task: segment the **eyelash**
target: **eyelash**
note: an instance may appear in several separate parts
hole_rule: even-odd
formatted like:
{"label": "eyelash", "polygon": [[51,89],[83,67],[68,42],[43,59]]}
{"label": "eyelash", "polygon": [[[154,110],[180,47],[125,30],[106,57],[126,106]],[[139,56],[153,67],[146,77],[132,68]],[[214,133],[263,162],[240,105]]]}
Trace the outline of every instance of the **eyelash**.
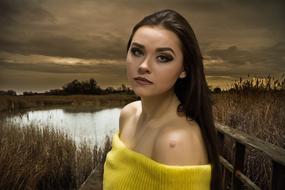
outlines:
{"label": "eyelash", "polygon": [[[142,54],[142,51],[140,49],[136,48],[131,48],[131,51],[132,55],[137,56],[135,57],[139,57],[141,55],[137,55],[136,52],[140,52],[138,53]],[[162,58],[166,60],[164,61],[159,61],[162,62],[169,62],[173,60],[173,57],[169,55],[170,56],[161,55],[157,57],[164,57]]]}

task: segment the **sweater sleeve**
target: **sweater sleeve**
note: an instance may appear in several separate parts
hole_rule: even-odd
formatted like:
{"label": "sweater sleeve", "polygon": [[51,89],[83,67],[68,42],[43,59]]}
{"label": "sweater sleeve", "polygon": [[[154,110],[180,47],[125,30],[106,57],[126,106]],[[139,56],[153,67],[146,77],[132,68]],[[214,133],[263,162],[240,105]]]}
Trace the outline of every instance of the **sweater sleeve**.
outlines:
{"label": "sweater sleeve", "polygon": [[118,132],[114,134],[112,141],[112,148],[110,152],[108,152],[104,165],[103,184],[103,190],[109,190],[113,189],[120,190],[181,190],[210,190],[211,170],[211,164],[203,165],[181,166],[167,165],[157,162],[142,154],[128,149],[120,139],[119,140]]}

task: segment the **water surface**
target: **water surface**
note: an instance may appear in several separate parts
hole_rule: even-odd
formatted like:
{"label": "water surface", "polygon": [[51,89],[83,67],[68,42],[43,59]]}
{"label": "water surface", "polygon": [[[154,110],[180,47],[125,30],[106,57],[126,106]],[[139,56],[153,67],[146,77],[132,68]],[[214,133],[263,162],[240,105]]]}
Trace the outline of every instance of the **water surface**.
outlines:
{"label": "water surface", "polygon": [[119,116],[121,108],[111,108],[109,109],[104,109],[99,111],[93,112],[76,112],[73,110],[72,112],[61,109],[41,110],[33,111],[29,111],[21,115],[12,116],[5,119],[9,122],[12,122],[21,127],[26,126],[33,125],[41,127],[52,127],[66,132],[75,140],[77,144],[83,140],[86,140],[93,147],[97,142],[99,146],[103,145],[106,134],[111,137],[116,131],[119,127]]}

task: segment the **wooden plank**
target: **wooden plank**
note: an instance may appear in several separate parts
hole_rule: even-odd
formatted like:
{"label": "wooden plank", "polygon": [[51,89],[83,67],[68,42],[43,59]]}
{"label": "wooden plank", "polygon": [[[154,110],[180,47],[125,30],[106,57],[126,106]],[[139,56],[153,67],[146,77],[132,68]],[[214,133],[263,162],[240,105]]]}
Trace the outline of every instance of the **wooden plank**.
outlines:
{"label": "wooden plank", "polygon": [[96,167],[95,167],[87,178],[81,185],[79,189],[80,190],[93,190],[91,189],[102,190],[103,188],[103,173],[102,173],[104,165],[102,164],[104,163],[98,163]]}
{"label": "wooden plank", "polygon": [[232,173],[233,171],[233,167],[231,163],[227,161],[224,157],[220,156],[219,158],[221,163],[226,169]]}
{"label": "wooden plank", "polygon": [[229,188],[226,186],[230,185],[231,178],[231,174],[233,171],[233,167],[230,162],[227,161],[224,157],[220,156],[219,159],[220,159],[220,163],[221,163],[223,167],[222,166],[223,170],[222,177],[223,177],[222,181],[223,189],[225,189],[225,190]]}
{"label": "wooden plank", "polygon": [[217,123],[215,123],[216,129],[220,132],[224,133],[232,138],[236,141],[240,143],[253,148],[262,152],[276,162],[284,166],[285,166],[285,150],[280,147],[277,146],[267,142],[261,140],[255,137],[253,137],[243,132],[233,128]]}
{"label": "wooden plank", "polygon": [[256,190],[260,190],[262,189],[255,184],[245,175],[239,171],[236,171],[235,175],[248,187],[251,189]]}
{"label": "wooden plank", "polygon": [[[236,171],[235,175],[248,187],[255,190],[261,190],[261,188],[259,187],[250,180],[249,178],[239,171]],[[228,172],[233,173],[233,167],[231,163],[227,161],[224,157],[220,156],[219,158],[222,165],[223,165],[224,169],[223,174],[223,178],[226,178],[228,179],[227,174],[226,170],[227,171],[230,171]],[[228,181],[223,181],[224,189],[227,182]],[[224,180],[226,179],[222,179]]]}

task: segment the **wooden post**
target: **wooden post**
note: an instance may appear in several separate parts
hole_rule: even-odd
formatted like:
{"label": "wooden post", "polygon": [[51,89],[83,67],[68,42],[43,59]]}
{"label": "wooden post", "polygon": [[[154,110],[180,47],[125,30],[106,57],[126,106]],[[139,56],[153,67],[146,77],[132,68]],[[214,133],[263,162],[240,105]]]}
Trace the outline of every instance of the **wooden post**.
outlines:
{"label": "wooden post", "polygon": [[[221,132],[219,131],[217,132],[218,140],[218,149],[220,156],[223,156],[224,140],[225,135]],[[226,183],[227,176],[226,176],[228,173],[226,168],[221,164],[222,166],[221,168],[222,172],[221,170],[222,174],[222,183],[223,189],[225,189],[227,184]]]}
{"label": "wooden post", "polygon": [[285,166],[278,163],[273,160],[272,163],[272,167],[271,184],[271,190],[284,190],[285,188]]}
{"label": "wooden post", "polygon": [[224,137],[225,135],[223,133],[219,132],[217,132],[218,136],[218,140],[219,140],[218,144],[219,152],[220,155],[223,155],[224,141]]}
{"label": "wooden post", "polygon": [[232,175],[232,189],[234,190],[238,190],[242,189],[243,184],[238,178],[236,175],[236,171],[238,171],[243,172],[244,164],[245,150],[245,146],[242,144],[236,141],[235,143],[234,162],[234,166],[233,164],[234,169]]}

